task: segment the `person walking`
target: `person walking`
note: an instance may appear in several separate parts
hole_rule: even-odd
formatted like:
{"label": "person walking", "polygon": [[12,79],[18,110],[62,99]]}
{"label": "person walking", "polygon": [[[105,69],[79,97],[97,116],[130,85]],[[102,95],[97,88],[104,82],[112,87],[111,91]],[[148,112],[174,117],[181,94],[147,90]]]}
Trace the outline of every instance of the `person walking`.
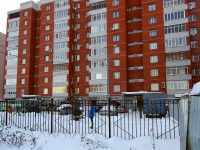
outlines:
{"label": "person walking", "polygon": [[94,108],[93,103],[90,108],[89,115],[91,122],[91,127],[89,128],[93,129],[93,121],[95,110],[95,106]]}

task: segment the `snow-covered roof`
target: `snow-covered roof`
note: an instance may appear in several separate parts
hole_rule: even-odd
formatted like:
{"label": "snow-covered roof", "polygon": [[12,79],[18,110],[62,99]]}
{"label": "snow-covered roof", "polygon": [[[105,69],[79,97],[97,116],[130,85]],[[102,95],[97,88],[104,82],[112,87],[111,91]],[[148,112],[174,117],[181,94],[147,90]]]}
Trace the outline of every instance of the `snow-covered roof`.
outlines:
{"label": "snow-covered roof", "polygon": [[138,95],[145,94],[158,93],[164,93],[162,92],[150,92],[144,91],[140,91],[138,92],[122,92],[122,94],[127,95]]}

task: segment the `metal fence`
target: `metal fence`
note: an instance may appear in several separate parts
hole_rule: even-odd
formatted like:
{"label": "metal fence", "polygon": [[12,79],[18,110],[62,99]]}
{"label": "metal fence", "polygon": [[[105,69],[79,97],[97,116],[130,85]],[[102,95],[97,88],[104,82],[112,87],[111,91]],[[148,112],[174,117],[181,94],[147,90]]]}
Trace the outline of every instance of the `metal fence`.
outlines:
{"label": "metal fence", "polygon": [[200,97],[198,96],[191,96],[191,98],[182,98],[181,102],[180,103],[180,115],[181,113],[180,122],[180,146],[181,150],[199,150],[200,148],[200,126],[200,116],[199,118],[200,110]]}
{"label": "metal fence", "polygon": [[[114,136],[126,139],[131,139],[142,136],[146,136],[153,134],[157,138],[174,138],[179,135],[179,103],[180,99],[148,99],[140,101],[131,100],[103,101],[74,100],[70,102],[62,101],[56,101],[52,100],[39,101],[29,100],[4,101],[0,101],[0,125],[8,125],[15,126],[19,128],[30,129],[36,131],[46,132],[53,133],[76,134],[80,134],[84,135],[88,134],[95,133],[101,134],[107,137],[111,137]],[[92,103],[95,108],[94,125],[94,129],[90,129],[91,123],[89,116],[89,110]]]}

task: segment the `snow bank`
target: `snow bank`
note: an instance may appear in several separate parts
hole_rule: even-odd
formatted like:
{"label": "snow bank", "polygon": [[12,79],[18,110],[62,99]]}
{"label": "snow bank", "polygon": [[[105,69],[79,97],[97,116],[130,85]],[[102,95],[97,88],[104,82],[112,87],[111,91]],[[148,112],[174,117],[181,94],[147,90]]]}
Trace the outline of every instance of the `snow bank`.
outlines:
{"label": "snow bank", "polygon": [[200,93],[200,82],[199,82],[197,83],[193,86],[193,88],[191,92],[190,95],[199,95]]}

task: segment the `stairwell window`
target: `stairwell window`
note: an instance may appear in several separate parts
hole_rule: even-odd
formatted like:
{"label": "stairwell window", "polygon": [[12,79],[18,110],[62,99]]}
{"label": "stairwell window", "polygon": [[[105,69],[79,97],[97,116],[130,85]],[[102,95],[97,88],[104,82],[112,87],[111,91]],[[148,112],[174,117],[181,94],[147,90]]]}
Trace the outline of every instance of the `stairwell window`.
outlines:
{"label": "stairwell window", "polygon": [[191,44],[191,48],[198,48],[198,41],[192,41]]}
{"label": "stairwell window", "polygon": [[48,77],[44,77],[43,80],[44,83],[48,83]]}
{"label": "stairwell window", "polygon": [[157,34],[157,30],[150,30],[149,32],[149,36],[156,36]]}
{"label": "stairwell window", "polygon": [[23,44],[27,44],[27,40],[25,38],[23,41]]}
{"label": "stairwell window", "polygon": [[44,88],[43,90],[43,94],[48,94],[48,88]]}
{"label": "stairwell window", "polygon": [[158,76],[158,69],[152,69],[150,72],[151,77]]}
{"label": "stairwell window", "polygon": [[113,92],[120,92],[120,85],[114,85],[113,90]]}
{"label": "stairwell window", "polygon": [[49,67],[48,69],[48,67],[44,67],[44,72],[48,72]]}
{"label": "stairwell window", "polygon": [[50,25],[46,25],[45,28],[45,30],[50,30]]}
{"label": "stairwell window", "polygon": [[114,72],[114,79],[119,79],[120,77],[120,72]]}
{"label": "stairwell window", "polygon": [[155,49],[157,49],[157,43],[150,43],[150,50]]}
{"label": "stairwell window", "polygon": [[157,23],[156,22],[156,17],[153,17],[149,18],[149,24]]}
{"label": "stairwell window", "polygon": [[120,47],[113,47],[113,53],[116,54],[120,53]]}
{"label": "stairwell window", "polygon": [[113,38],[114,43],[115,42],[120,40],[120,36],[118,35],[114,35]]}
{"label": "stairwell window", "polygon": [[157,63],[158,61],[158,56],[150,56],[150,63]]}
{"label": "stairwell window", "polygon": [[114,66],[120,66],[120,60],[114,60],[113,63]]}
{"label": "stairwell window", "polygon": [[23,84],[25,84],[25,79],[21,79],[20,83]]}
{"label": "stairwell window", "polygon": [[46,20],[50,20],[50,15],[46,15]]}
{"label": "stairwell window", "polygon": [[22,64],[26,64],[26,59],[24,57],[22,60]]}
{"label": "stairwell window", "polygon": [[113,0],[112,5],[115,6],[119,5],[119,0]]}
{"label": "stairwell window", "polygon": [[151,91],[158,91],[159,89],[159,84],[157,83],[152,83],[151,86]]}
{"label": "stairwell window", "polygon": [[193,14],[189,16],[189,20],[190,22],[198,20],[197,19],[197,18],[196,14]]}
{"label": "stairwell window", "polygon": [[27,25],[27,20],[24,20],[24,25]]}
{"label": "stairwell window", "polygon": [[190,28],[190,35],[193,34],[197,34],[197,28]]}

